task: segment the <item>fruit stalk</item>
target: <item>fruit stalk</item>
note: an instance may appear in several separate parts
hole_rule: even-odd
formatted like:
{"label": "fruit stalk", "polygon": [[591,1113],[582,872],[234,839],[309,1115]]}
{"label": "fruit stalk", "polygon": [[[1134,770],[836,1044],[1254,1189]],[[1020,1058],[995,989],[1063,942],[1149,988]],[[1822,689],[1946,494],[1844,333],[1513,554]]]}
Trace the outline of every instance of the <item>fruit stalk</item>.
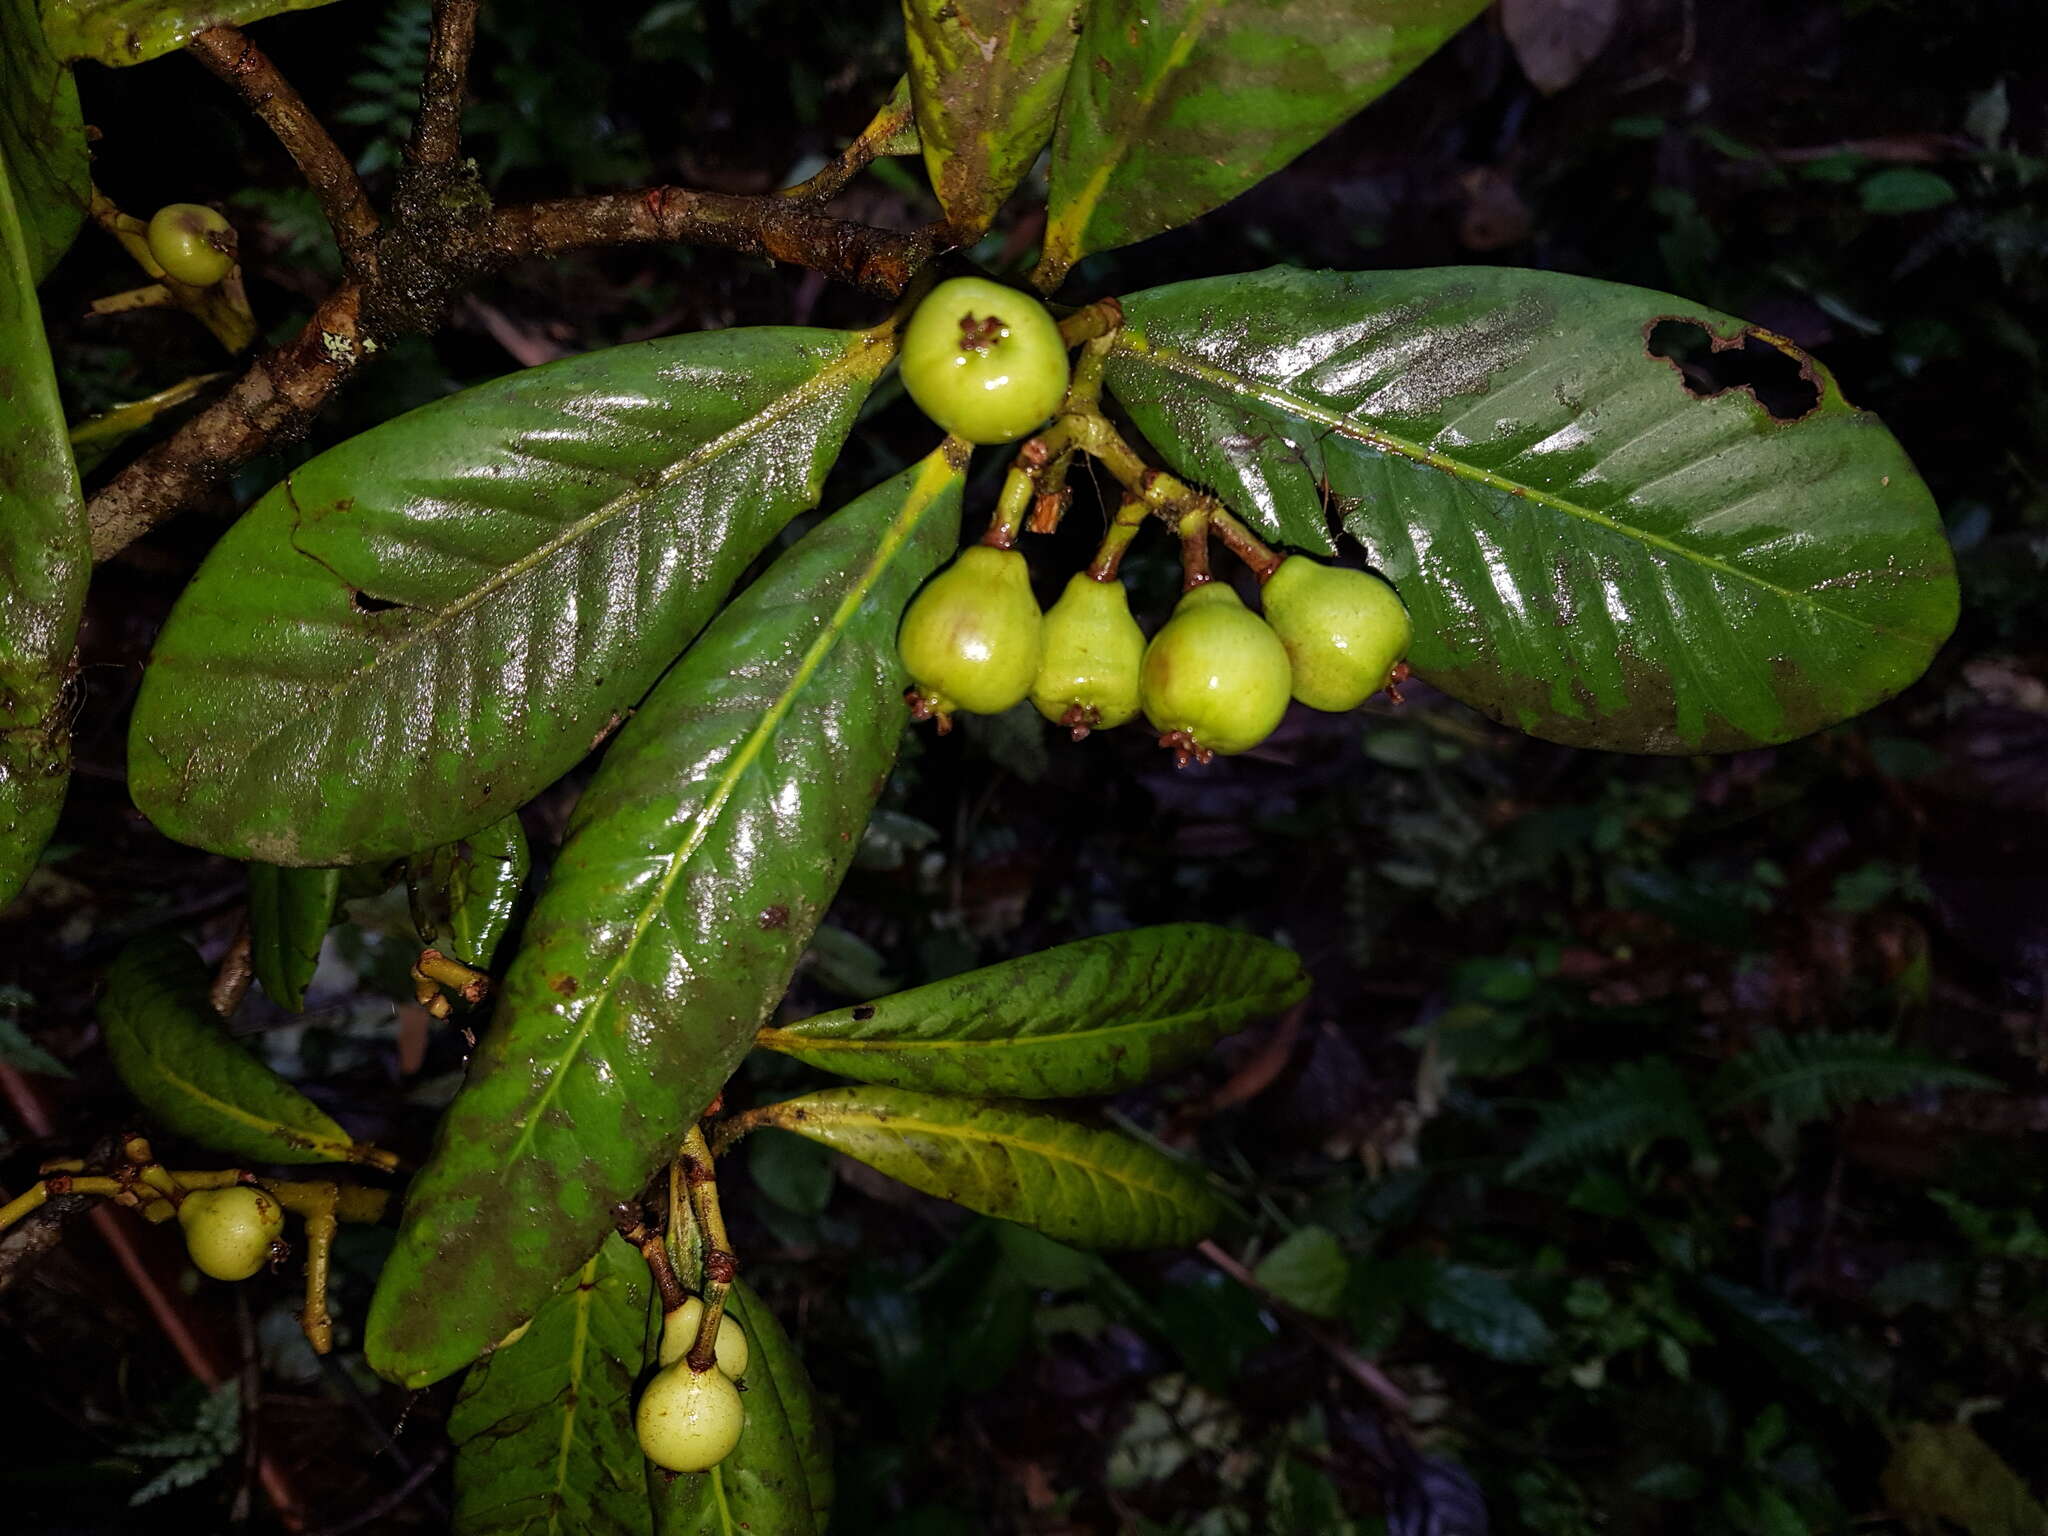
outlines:
{"label": "fruit stalk", "polygon": [[696,1341],[686,1357],[692,1371],[700,1373],[712,1368],[715,1362],[717,1336],[727,1294],[737,1273],[737,1261],[731,1251],[717,1191],[714,1158],[700,1126],[692,1126],[684,1140],[679,1158],[693,1213],[705,1242],[702,1295],[704,1310]]}

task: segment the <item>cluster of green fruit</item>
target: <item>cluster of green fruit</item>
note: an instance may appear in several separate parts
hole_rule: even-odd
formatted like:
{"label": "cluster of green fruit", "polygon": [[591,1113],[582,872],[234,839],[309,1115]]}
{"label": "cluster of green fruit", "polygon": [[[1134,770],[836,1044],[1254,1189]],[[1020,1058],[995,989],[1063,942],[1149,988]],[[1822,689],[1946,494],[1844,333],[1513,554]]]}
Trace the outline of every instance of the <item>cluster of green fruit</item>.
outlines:
{"label": "cluster of green fruit", "polygon": [[643,1452],[654,1464],[673,1472],[703,1473],[724,1460],[736,1448],[744,1426],[744,1411],[735,1381],[743,1376],[749,1362],[749,1347],[743,1330],[730,1315],[720,1314],[714,1347],[715,1365],[702,1371],[693,1370],[687,1358],[704,1320],[704,1302],[693,1296],[665,1314],[657,1372],[642,1393],[636,1412],[636,1433]]}
{"label": "cluster of green fruit", "polygon": [[1076,573],[1050,611],[1040,612],[1021,553],[982,545],[967,550],[913,599],[899,633],[899,654],[915,685],[920,716],[1001,712],[1029,698],[1043,716],[1081,736],[1144,715],[1183,761],[1245,752],[1263,742],[1279,724],[1291,697],[1322,711],[1349,711],[1388,684],[1411,639],[1410,618],[1392,587],[1370,573],[1324,565],[1298,554],[1282,560],[1264,583],[1263,618],[1249,610],[1229,585],[1209,580],[1186,591],[1166,624],[1148,642],[1131,614],[1122,582]]}

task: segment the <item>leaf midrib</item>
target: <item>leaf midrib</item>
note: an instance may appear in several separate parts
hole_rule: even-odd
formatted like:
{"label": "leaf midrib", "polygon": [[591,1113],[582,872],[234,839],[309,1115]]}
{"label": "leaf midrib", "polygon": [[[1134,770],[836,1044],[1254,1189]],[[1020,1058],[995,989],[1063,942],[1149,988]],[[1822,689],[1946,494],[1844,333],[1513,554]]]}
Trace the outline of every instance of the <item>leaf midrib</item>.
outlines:
{"label": "leaf midrib", "polygon": [[940,452],[930,457],[858,580],[852,585],[803,656],[789,682],[730,759],[690,824],[690,832],[678,847],[635,920],[629,938],[606,973],[598,995],[554,1061],[541,1096],[525,1117],[508,1155],[508,1162],[526,1154],[547,1110],[597,1024],[612,1006],[618,984],[637,953],[646,933],[664,908],[681,872],[704,843],[744,777],[828,655],[837,647],[865,599],[895,558],[946,482],[956,473]]}
{"label": "leaf midrib", "polygon": [[582,1398],[582,1386],[591,1331],[590,1322],[598,1284],[599,1256],[594,1256],[579,1270],[574,1327],[571,1343],[568,1384],[565,1393],[554,1486],[550,1500],[548,1528],[551,1533],[559,1531],[567,1500],[564,1491],[569,1485],[568,1471],[574,1444],[574,1431]]}
{"label": "leaf midrib", "polygon": [[1049,1033],[925,1040],[897,1038],[879,1039],[849,1039],[841,1037],[814,1037],[803,1035],[801,1025],[758,1031],[757,1041],[771,1049],[785,1049],[770,1040],[793,1042],[789,1050],[818,1051],[889,1051],[978,1049],[997,1050],[1056,1044],[1074,1040],[1096,1040],[1136,1031],[1163,1030],[1247,1005],[1247,1000],[1235,998],[1223,1003],[1149,1016],[1119,1024]]}
{"label": "leaf midrib", "polygon": [[[239,1123],[268,1137],[316,1151],[334,1149],[333,1162],[354,1161],[349,1154],[353,1148],[338,1124],[328,1120],[333,1132],[303,1130],[275,1117],[266,1117],[216,1097],[172,1069],[162,1054],[145,1046],[148,1057],[164,1081],[228,1121]],[[307,1101],[317,1114],[321,1112]]]}
{"label": "leaf midrib", "polygon": [[1874,622],[1824,602],[1809,591],[1784,587],[1755,572],[1708,555],[1665,536],[1624,522],[1547,490],[1462,461],[1385,430],[1366,426],[1356,417],[1333,409],[1290,390],[1194,358],[1178,348],[1160,350],[1129,330],[1120,333],[1119,349],[1188,379],[1247,396],[1321,426],[1340,438],[1417,463],[1530,503],[1540,505],[1666,553],[1682,561],[1767,591],[1793,607],[1802,607],[1874,634],[1881,630]]}

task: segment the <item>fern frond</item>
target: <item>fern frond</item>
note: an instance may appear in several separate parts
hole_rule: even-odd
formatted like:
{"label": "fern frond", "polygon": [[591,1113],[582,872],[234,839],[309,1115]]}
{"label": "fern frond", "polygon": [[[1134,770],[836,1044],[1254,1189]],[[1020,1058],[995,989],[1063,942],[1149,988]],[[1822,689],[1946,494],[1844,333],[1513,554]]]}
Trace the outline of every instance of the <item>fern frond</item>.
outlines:
{"label": "fern frond", "polygon": [[1995,1080],[1927,1054],[1902,1048],[1882,1033],[1811,1034],[1792,1037],[1773,1031],[1760,1032],[1751,1048],[1720,1069],[1709,1095],[1710,1110],[1716,1114],[1761,1101],[1775,1117],[1796,1124],[1823,1118],[1856,1104],[1882,1101],[1927,1088],[1996,1088]]}
{"label": "fern frond", "polygon": [[1666,1136],[1680,1136],[1697,1146],[1706,1143],[1705,1130],[1690,1090],[1676,1064],[1666,1057],[1653,1057],[1619,1066],[1606,1076],[1581,1083],[1564,1100],[1541,1106],[1537,1128],[1508,1171],[1510,1180],[1556,1166],[1584,1164],[1615,1153],[1633,1153]]}

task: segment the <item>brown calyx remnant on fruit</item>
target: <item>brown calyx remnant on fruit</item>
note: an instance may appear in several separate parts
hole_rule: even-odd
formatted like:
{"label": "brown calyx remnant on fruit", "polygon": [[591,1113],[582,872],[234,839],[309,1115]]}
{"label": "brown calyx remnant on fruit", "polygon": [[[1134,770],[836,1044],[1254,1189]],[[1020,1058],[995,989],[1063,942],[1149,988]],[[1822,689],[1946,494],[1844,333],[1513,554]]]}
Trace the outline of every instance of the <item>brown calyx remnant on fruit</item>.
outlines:
{"label": "brown calyx remnant on fruit", "polygon": [[1201,745],[1188,730],[1181,729],[1165,731],[1158,737],[1159,745],[1173,752],[1176,768],[1185,768],[1191,762],[1204,767],[1212,762],[1216,753]]}
{"label": "brown calyx remnant on fruit", "polygon": [[1004,322],[992,315],[977,319],[970,311],[963,314],[960,321],[960,346],[963,351],[979,353],[989,350],[1003,335],[1007,329]]}

